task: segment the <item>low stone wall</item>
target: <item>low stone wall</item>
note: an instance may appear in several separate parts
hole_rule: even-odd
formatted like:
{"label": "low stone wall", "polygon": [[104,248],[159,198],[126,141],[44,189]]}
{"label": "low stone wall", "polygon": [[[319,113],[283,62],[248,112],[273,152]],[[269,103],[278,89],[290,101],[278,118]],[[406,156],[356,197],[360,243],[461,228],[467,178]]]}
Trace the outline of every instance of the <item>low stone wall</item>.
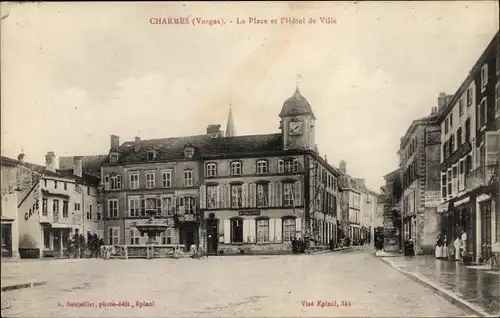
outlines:
{"label": "low stone wall", "polygon": [[107,246],[103,246],[101,253],[104,253],[103,258],[108,259],[122,259],[143,258],[147,258],[148,252],[148,247],[152,252],[153,258],[173,258],[177,256],[176,254],[184,254],[184,245],[171,244],[165,245],[156,244],[152,245],[125,245]]}
{"label": "low stone wall", "polygon": [[[268,244],[219,244],[218,249],[219,255],[279,255],[292,254],[292,247],[291,243],[272,243]],[[328,246],[319,245],[321,246],[310,246],[309,251],[313,252],[325,250],[329,250]]]}

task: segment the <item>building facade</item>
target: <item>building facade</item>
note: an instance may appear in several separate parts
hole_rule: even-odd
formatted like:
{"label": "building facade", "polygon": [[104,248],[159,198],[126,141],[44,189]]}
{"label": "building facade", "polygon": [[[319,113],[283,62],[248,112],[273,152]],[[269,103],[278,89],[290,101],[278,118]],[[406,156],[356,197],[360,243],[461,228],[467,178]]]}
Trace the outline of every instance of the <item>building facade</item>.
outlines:
{"label": "building facade", "polygon": [[498,32],[473,67],[469,74],[440,115],[442,151],[441,162],[441,196],[442,202],[437,209],[441,214],[442,227],[451,242],[465,232],[466,247],[465,252],[471,256],[476,262],[487,261],[492,257],[491,245],[496,241],[496,218],[497,214],[493,194],[498,186],[491,183],[494,172],[498,165],[500,142],[497,94],[498,88]]}
{"label": "building facade", "polygon": [[18,250],[19,230],[19,223],[17,215],[17,207],[18,203],[17,196],[18,187],[16,178],[19,161],[1,156],[0,166],[1,170],[0,174],[1,178],[1,203],[0,207],[1,225],[1,236],[2,258],[18,258],[19,256]]}
{"label": "building facade", "polygon": [[[440,155],[441,135],[440,126],[437,122],[438,114],[438,108],[433,106],[431,115],[413,121],[406,133],[401,139],[399,154],[400,154],[400,168],[402,172],[402,191],[401,208],[403,232],[403,240],[413,240],[416,254],[433,253],[435,241],[440,231],[437,212],[437,206],[440,202]],[[445,106],[447,97],[442,95],[438,99],[441,108]]]}
{"label": "building facade", "polygon": [[46,166],[41,166],[21,161],[18,172],[18,181],[21,186],[18,216],[20,221],[19,228],[19,249],[22,257],[30,258],[35,257],[61,257],[67,254],[71,237],[75,234],[84,234],[88,232],[102,236],[102,219],[98,204],[98,191],[99,179],[83,172],[82,157],[74,157],[74,168],[70,170],[56,170],[55,155],[52,151],[46,154]]}
{"label": "building facade", "polygon": [[293,238],[309,237],[317,244],[325,244],[331,239],[336,241],[337,207],[337,180],[339,173],[317,154],[314,136],[314,125],[315,117],[309,104],[297,89],[294,95],[284,103],[280,113],[280,132],[275,134],[236,136],[231,109],[228,119],[226,135],[220,129],[220,125],[209,125],[205,135],[148,140],[137,138],[132,142],[120,143],[117,136],[112,135],[108,161],[102,167],[101,176],[104,184],[105,242],[110,245],[146,244],[134,226],[134,222],[145,222],[148,209],[156,211],[157,218],[162,220],[170,227],[157,240],[157,244],[181,244],[187,250],[194,244],[200,244],[211,254],[252,253],[290,250],[290,243]]}
{"label": "building facade", "polygon": [[[399,168],[383,176],[386,182],[381,188],[383,195],[382,203],[383,207],[384,251],[389,252],[399,252],[402,248],[402,231],[401,209],[400,204],[402,192],[402,174]],[[381,204],[380,199],[378,204]]]}

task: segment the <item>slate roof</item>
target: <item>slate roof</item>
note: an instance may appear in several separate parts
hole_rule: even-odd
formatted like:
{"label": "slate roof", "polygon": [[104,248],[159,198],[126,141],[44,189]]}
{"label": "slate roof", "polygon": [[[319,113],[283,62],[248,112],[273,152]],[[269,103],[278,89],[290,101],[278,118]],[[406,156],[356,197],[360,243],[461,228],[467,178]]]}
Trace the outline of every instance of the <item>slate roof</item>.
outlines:
{"label": "slate roof", "polygon": [[118,149],[120,156],[119,162],[122,164],[134,163],[147,161],[147,154],[149,150],[156,150],[157,154],[156,161],[172,161],[184,159],[184,154],[185,146],[191,145],[196,149],[192,160],[198,160],[204,158],[217,157],[234,154],[244,154],[274,152],[283,150],[281,134],[277,134],[251,135],[246,136],[224,137],[213,138],[211,135],[202,135],[168,138],[144,140],[140,140],[140,147],[139,151],[135,151],[135,141],[128,141],[122,144]]}
{"label": "slate roof", "polygon": [[[46,169],[46,167],[41,165],[25,162],[20,162],[20,166],[21,165],[25,167],[46,177],[62,178],[76,180],[76,181],[96,186],[99,185],[100,178],[96,176],[84,173],[82,178],[73,175],[73,169],[65,170],[57,170],[54,172]],[[100,172],[100,166],[99,169]]]}
{"label": "slate roof", "polygon": [[283,105],[282,109],[279,115],[280,117],[289,116],[293,116],[305,114],[311,114],[315,120],[315,116],[309,103],[304,96],[302,96],[297,86],[295,93],[293,96],[286,100]]}
{"label": "slate roof", "polygon": [[[100,171],[102,163],[108,159],[108,155],[88,155],[82,156],[82,169],[84,173],[95,176],[100,177]],[[59,169],[64,170],[73,170],[73,156],[65,156],[63,157],[59,157]]]}

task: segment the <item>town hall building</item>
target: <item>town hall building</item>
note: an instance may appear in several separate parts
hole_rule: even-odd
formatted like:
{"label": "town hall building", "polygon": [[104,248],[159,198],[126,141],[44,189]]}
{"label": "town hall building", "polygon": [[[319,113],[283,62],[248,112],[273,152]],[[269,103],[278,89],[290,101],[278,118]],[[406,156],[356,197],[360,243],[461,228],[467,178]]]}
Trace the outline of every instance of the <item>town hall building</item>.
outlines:
{"label": "town hall building", "polygon": [[144,245],[146,240],[134,226],[134,222],[146,222],[148,210],[155,210],[157,218],[171,226],[157,239],[156,244],[180,244],[187,251],[192,244],[203,244],[210,254],[246,254],[290,251],[292,238],[310,238],[315,245],[327,245],[330,240],[337,241],[338,200],[338,179],[341,173],[318,154],[315,139],[315,116],[310,105],[297,88],[293,96],[286,100],[280,112],[280,132],[273,134],[237,136],[231,110],[229,114],[226,131],[221,131],[221,125],[209,125],[205,135],[146,140],[140,138],[120,144],[118,136],[111,135],[111,146],[108,159],[102,166],[105,243],[109,245]]}

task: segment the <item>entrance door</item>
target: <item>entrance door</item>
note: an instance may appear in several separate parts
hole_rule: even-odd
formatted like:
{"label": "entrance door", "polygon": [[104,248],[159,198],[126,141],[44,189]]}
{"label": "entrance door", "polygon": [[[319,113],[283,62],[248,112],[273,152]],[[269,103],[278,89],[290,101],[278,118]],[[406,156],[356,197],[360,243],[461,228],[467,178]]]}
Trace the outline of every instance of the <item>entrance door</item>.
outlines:
{"label": "entrance door", "polygon": [[218,244],[218,220],[216,219],[207,219],[206,221],[207,237],[207,253],[210,254],[217,254]]}
{"label": "entrance door", "polygon": [[180,237],[181,241],[180,243],[185,246],[185,251],[190,251],[191,245],[195,244],[196,242],[196,237],[195,237],[197,230],[196,226],[193,224],[187,223],[180,227]]}
{"label": "entrance door", "polygon": [[232,243],[243,243],[243,220],[241,219],[234,219],[232,220],[231,221],[231,227],[232,231],[231,240]]}
{"label": "entrance door", "polygon": [[12,257],[12,225],[10,224],[2,224],[1,227],[1,247],[2,251],[1,256],[4,257]]}
{"label": "entrance door", "polygon": [[484,202],[480,204],[481,214],[481,250],[483,261],[488,261],[492,257],[491,244],[492,239],[491,218],[491,201],[487,201],[489,202]]}

